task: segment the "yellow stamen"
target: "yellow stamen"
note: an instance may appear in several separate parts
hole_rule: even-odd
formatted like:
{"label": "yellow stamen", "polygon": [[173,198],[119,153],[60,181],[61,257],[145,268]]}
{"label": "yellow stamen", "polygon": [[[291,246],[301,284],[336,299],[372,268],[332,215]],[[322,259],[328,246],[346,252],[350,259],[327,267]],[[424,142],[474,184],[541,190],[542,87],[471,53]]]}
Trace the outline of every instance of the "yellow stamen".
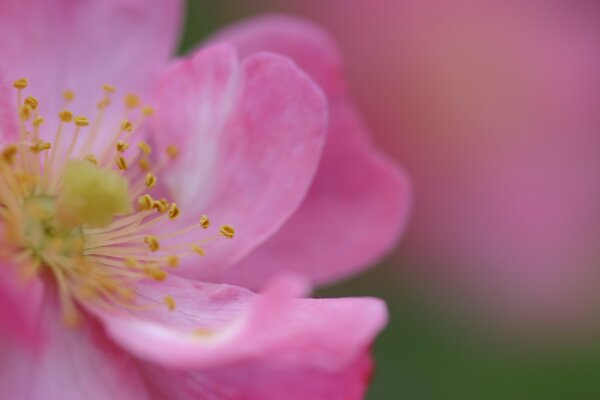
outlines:
{"label": "yellow stamen", "polygon": [[147,142],[140,141],[137,145],[144,155],[148,156],[150,155],[152,151],[151,146],[146,143]]}
{"label": "yellow stamen", "polygon": [[176,306],[176,303],[172,296],[167,295],[167,296],[164,297],[164,301],[167,306],[169,311],[171,311],[175,310]]}
{"label": "yellow stamen", "polygon": [[169,255],[166,260],[166,262],[169,267],[176,268],[179,264],[179,257],[175,255]]}
{"label": "yellow stamen", "polygon": [[121,130],[125,132],[130,132],[133,130],[133,126],[131,122],[128,120],[123,120],[121,124]]}
{"label": "yellow stamen", "polygon": [[208,229],[210,225],[210,221],[208,216],[206,215],[202,215],[200,219],[200,224],[203,229]]}
{"label": "yellow stamen", "polygon": [[32,96],[29,96],[25,98],[24,103],[29,106],[32,110],[36,110],[38,106],[39,103],[37,99],[36,98]]}
{"label": "yellow stamen", "polygon": [[157,238],[153,235],[148,235],[144,238],[144,242],[148,245],[148,248],[153,252],[155,252],[159,250],[160,246]]}
{"label": "yellow stamen", "polygon": [[62,122],[66,123],[70,123],[73,119],[73,115],[70,111],[66,110],[62,110],[64,111],[59,112],[59,116]]}
{"label": "yellow stamen", "polygon": [[[73,113],[66,108],[76,97],[70,89],[62,93],[64,101],[53,139],[47,142],[48,133],[40,131],[48,125],[38,113],[44,107],[37,98],[25,94],[28,83],[25,78],[12,83],[17,90],[18,140],[3,147],[0,152],[0,248],[0,255],[11,259],[23,277],[33,278],[43,273],[45,282],[56,285],[65,324],[75,327],[80,321],[79,303],[92,302],[106,308],[117,306],[132,310],[145,310],[160,307],[173,311],[177,305],[172,296],[165,296],[162,303],[147,299],[136,290],[138,281],[149,279],[161,282],[169,278],[166,269],[179,267],[181,258],[194,253],[203,257],[206,253],[202,246],[222,236],[232,238],[234,234],[233,228],[223,224],[218,233],[205,238],[195,236],[210,228],[210,220],[203,214],[199,223],[169,229],[168,223],[183,214],[178,205],[164,198],[156,199],[147,191],[155,190],[159,175],[180,152],[173,144],[159,154],[157,165],[151,165],[150,158],[153,149],[145,141],[138,144],[139,151],[123,157],[130,141],[143,118],[154,114],[154,110],[146,105],[136,112],[131,109],[141,107],[141,99],[136,95],[125,95],[125,110],[121,110],[126,119],[136,115],[136,121],[122,120],[117,131],[107,132],[102,124],[104,118],[120,114],[108,114],[114,87],[105,84],[95,114],[90,119]],[[80,130],[90,126],[83,144],[79,138]],[[67,123],[73,123],[73,135],[68,135]],[[132,171],[127,170],[129,162],[140,167]],[[103,135],[107,139],[97,144]]]}
{"label": "yellow stamen", "polygon": [[89,154],[85,156],[84,159],[89,162],[93,165],[97,165],[98,163],[97,159],[96,158],[93,154]]}
{"label": "yellow stamen", "polygon": [[74,124],[79,127],[84,127],[89,126],[89,122],[88,118],[81,116],[75,116],[73,122],[74,120]]}
{"label": "yellow stamen", "polygon": [[150,189],[151,188],[155,186],[157,182],[157,178],[152,174],[151,173],[147,173],[145,179],[145,186]]}
{"label": "yellow stamen", "polygon": [[196,253],[201,256],[205,256],[206,254],[205,250],[201,247],[197,245],[193,245],[195,246],[192,246],[192,250]]}
{"label": "yellow stamen", "polygon": [[153,116],[155,113],[154,109],[152,107],[146,106],[147,107],[143,107],[142,110],[141,109],[143,115],[147,117]]}
{"label": "yellow stamen", "polygon": [[110,93],[111,94],[116,92],[116,88],[113,86],[109,84],[104,84],[103,83],[102,88],[106,93]]}
{"label": "yellow stamen", "polygon": [[62,95],[65,101],[70,102],[74,101],[75,97],[75,95],[73,91],[69,90],[65,90]]}
{"label": "yellow stamen", "polygon": [[126,107],[131,109],[136,108],[141,104],[141,100],[140,99],[136,94],[130,93],[126,95],[124,100],[125,104]]}
{"label": "yellow stamen", "polygon": [[28,85],[28,80],[24,78],[22,78],[15,81],[14,80],[13,86],[14,88],[19,89],[25,89]]}
{"label": "yellow stamen", "polygon": [[170,220],[176,219],[180,214],[180,210],[176,204],[174,203],[172,203],[168,211],[168,215]]}
{"label": "yellow stamen", "polygon": [[222,225],[219,232],[221,235],[229,239],[232,239],[234,236],[235,232],[234,228],[228,225]]}
{"label": "yellow stamen", "polygon": [[126,143],[121,141],[118,141],[116,145],[116,150],[121,153],[124,153],[129,147],[130,146]]}
{"label": "yellow stamen", "polygon": [[121,156],[117,156],[115,160],[117,165],[120,170],[125,171],[128,169],[128,165],[126,160],[125,158]]}

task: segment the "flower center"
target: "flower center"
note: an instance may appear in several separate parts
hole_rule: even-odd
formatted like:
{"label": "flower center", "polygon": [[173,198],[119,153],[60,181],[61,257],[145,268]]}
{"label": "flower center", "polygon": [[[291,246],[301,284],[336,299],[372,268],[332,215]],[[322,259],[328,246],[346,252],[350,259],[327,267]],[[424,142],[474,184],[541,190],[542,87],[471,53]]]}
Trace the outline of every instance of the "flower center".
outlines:
{"label": "flower center", "polygon": [[[104,308],[119,307],[138,310],[156,307],[158,304],[145,304],[137,297],[136,286],[142,280],[164,281],[168,276],[168,269],[178,267],[181,257],[192,254],[205,256],[203,245],[219,237],[234,238],[234,229],[227,225],[220,226],[218,233],[199,238],[194,233],[211,229],[207,215],[202,215],[196,224],[172,229],[168,224],[180,216],[179,206],[165,199],[155,199],[151,193],[156,186],[160,172],[169,167],[178,154],[176,146],[168,146],[162,155],[152,157],[152,147],[140,140],[133,152],[129,144],[142,121],[153,114],[152,108],[141,106],[140,98],[130,93],[125,96],[123,113],[126,117],[119,121],[112,137],[100,136],[106,132],[106,110],[111,104],[115,88],[109,85],[103,85],[104,92],[92,122],[83,116],[75,116],[65,108],[75,100],[71,90],[64,93],[65,109],[58,113],[58,125],[51,141],[44,141],[41,129],[44,123],[37,98],[23,96],[28,80],[20,79],[15,82],[19,115],[19,137],[17,142],[6,145],[0,154],[0,221],[5,237],[0,243],[0,255],[14,263],[24,278],[38,276],[57,285],[66,324],[75,325],[79,315],[78,304],[85,302]],[[172,296],[165,296],[162,306],[172,311],[176,305]],[[68,133],[68,125],[73,125],[72,133]],[[84,141],[79,137],[86,129]]]}

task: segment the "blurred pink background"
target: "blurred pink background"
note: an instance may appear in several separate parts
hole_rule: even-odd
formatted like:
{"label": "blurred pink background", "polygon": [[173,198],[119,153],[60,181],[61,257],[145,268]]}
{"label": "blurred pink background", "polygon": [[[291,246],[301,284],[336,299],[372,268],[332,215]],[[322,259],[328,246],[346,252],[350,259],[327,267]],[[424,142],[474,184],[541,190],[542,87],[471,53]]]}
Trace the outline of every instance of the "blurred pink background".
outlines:
{"label": "blurred pink background", "polygon": [[270,5],[311,18],[332,31],[345,55],[352,89],[377,140],[409,169],[416,192],[412,222],[395,262],[427,289],[435,291],[438,300],[459,299],[482,315],[513,328],[550,328],[562,331],[595,324],[600,284],[600,3],[593,1],[450,1],[270,0]]}

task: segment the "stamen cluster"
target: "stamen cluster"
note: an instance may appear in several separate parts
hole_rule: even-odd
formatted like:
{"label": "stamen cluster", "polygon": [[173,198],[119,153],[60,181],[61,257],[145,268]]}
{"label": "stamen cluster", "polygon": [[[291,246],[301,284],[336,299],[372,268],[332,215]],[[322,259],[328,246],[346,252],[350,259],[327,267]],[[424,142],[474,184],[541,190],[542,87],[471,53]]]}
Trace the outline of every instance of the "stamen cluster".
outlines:
{"label": "stamen cluster", "polygon": [[[40,115],[40,102],[33,96],[23,96],[28,84],[26,78],[15,81],[19,122],[18,140],[5,146],[0,153],[0,221],[5,236],[0,249],[0,255],[14,262],[25,279],[35,276],[55,282],[67,324],[76,324],[78,317],[78,303],[91,302],[101,307],[121,307],[134,310],[157,306],[141,302],[136,291],[136,284],[145,279],[164,281],[168,276],[168,270],[178,266],[182,257],[192,254],[205,256],[204,245],[218,237],[233,238],[235,231],[231,226],[222,225],[217,233],[204,238],[181,242],[178,238],[210,229],[209,217],[203,214],[196,224],[177,229],[164,229],[165,225],[179,217],[181,212],[178,205],[163,198],[155,199],[151,193],[158,183],[157,176],[177,158],[179,151],[175,146],[168,146],[163,154],[155,155],[150,145],[142,140],[130,146],[143,121],[155,114],[151,107],[142,107],[141,99],[134,94],[125,94],[123,107],[124,115],[110,136],[106,136],[106,112],[117,89],[110,85],[103,85],[103,95],[98,103],[95,118],[74,115],[67,107],[76,99],[71,90],[63,92],[64,106],[58,114],[58,123],[52,140],[46,141],[41,130],[46,120]],[[163,306],[170,310],[176,309],[175,299],[166,295]]]}

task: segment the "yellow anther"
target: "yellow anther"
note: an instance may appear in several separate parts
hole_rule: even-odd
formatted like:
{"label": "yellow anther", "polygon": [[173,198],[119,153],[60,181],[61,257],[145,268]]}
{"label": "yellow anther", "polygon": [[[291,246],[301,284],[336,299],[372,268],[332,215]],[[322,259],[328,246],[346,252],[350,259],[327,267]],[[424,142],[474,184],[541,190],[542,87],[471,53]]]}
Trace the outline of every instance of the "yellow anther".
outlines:
{"label": "yellow anther", "polygon": [[22,78],[15,81],[14,80],[13,86],[14,88],[19,89],[25,89],[28,85],[28,81],[26,78]]}
{"label": "yellow anther", "polygon": [[142,108],[142,114],[147,117],[153,116],[155,113],[154,109],[152,107],[146,106]]}
{"label": "yellow anther", "polygon": [[75,98],[75,95],[73,91],[71,90],[65,90],[62,95],[64,99],[68,102],[72,102]]}
{"label": "yellow anther", "polygon": [[210,221],[208,216],[206,215],[202,215],[200,218],[200,224],[203,229],[208,229],[210,225]]}
{"label": "yellow anther", "polygon": [[166,258],[166,262],[168,266],[172,268],[176,268],[179,264],[179,257],[175,255],[170,255]]}
{"label": "yellow anther", "polygon": [[118,141],[116,144],[116,150],[121,153],[124,153],[129,147],[130,146],[126,143],[122,141]]}
{"label": "yellow anther", "polygon": [[195,246],[192,246],[192,250],[196,253],[201,256],[205,256],[206,254],[205,250],[201,247],[197,245],[193,245]]}
{"label": "yellow anther", "polygon": [[62,110],[64,111],[60,111],[59,114],[58,114],[62,122],[66,123],[70,123],[73,119],[73,115],[70,111],[66,110]]}
{"label": "yellow anther", "polygon": [[32,112],[32,110],[30,106],[28,105],[24,105],[20,107],[19,114],[21,120],[26,121],[30,119]]}
{"label": "yellow anther", "polygon": [[124,100],[125,104],[126,107],[132,109],[138,107],[141,103],[140,97],[135,94],[131,93],[130,93],[125,96]]}
{"label": "yellow anther", "polygon": [[96,158],[93,154],[89,154],[85,156],[84,159],[85,160],[89,162],[93,165],[97,165],[98,163],[97,159]]}
{"label": "yellow anther", "polygon": [[125,171],[128,169],[128,165],[126,160],[125,158],[121,156],[117,156],[115,160],[115,161],[117,165],[120,170]]}
{"label": "yellow anther", "polygon": [[229,225],[222,225],[219,232],[221,235],[229,239],[231,239],[234,237],[235,233],[235,229]]}
{"label": "yellow anther", "polygon": [[153,267],[147,267],[144,269],[144,273],[151,278],[157,281],[163,281],[167,279],[168,275],[166,271]]}
{"label": "yellow anther", "polygon": [[135,269],[139,267],[139,263],[135,258],[131,257],[127,257],[124,259],[124,263],[126,267],[131,269]]}
{"label": "yellow anther", "polygon": [[103,83],[102,88],[106,93],[111,93],[111,94],[116,92],[116,88],[112,85],[108,84],[104,84]]}
{"label": "yellow anther", "polygon": [[103,109],[107,108],[111,103],[111,102],[110,98],[106,97],[102,98],[97,104],[97,108],[102,110]]}
{"label": "yellow anther", "polygon": [[25,98],[24,103],[30,107],[33,110],[37,109],[39,102],[36,98],[32,96],[29,96]]}
{"label": "yellow anther", "polygon": [[168,145],[166,149],[166,152],[168,156],[172,159],[176,159],[178,157],[179,153],[179,149],[174,145]]}
{"label": "yellow anther", "polygon": [[157,182],[157,178],[151,173],[147,173],[145,179],[145,184],[147,188],[151,188],[154,187]]}
{"label": "yellow anther", "polygon": [[147,157],[143,157],[139,160],[139,164],[138,164],[140,168],[143,172],[146,172],[150,170],[150,163]]}
{"label": "yellow anther", "polygon": [[138,198],[138,204],[140,205],[140,209],[143,210],[151,210],[153,206],[154,202],[153,198],[148,194],[144,194]]}
{"label": "yellow anther", "polygon": [[141,150],[143,154],[147,156],[151,154],[152,150],[151,146],[145,142],[141,141],[137,144],[137,145],[140,150]]}
{"label": "yellow anther", "polygon": [[152,206],[152,208],[157,210],[160,213],[165,213],[168,209],[168,204],[160,200],[154,200]]}
{"label": "yellow anther", "polygon": [[175,310],[176,306],[176,303],[172,296],[167,295],[167,296],[164,297],[164,301],[167,306],[169,311],[171,311]]}
{"label": "yellow anther", "polygon": [[43,151],[48,150],[51,148],[51,143],[47,142],[39,141],[38,142],[31,146],[30,149],[35,153],[39,153]]}
{"label": "yellow anther", "polygon": [[169,219],[173,220],[177,218],[180,214],[180,210],[176,204],[174,203],[172,203],[169,208],[168,213]]}
{"label": "yellow anther", "polygon": [[121,130],[125,132],[130,132],[133,130],[133,126],[131,122],[128,120],[123,120],[121,124]]}
{"label": "yellow anther", "polygon": [[35,118],[34,119],[32,123],[34,127],[35,126],[37,127],[43,124],[45,120],[44,119],[43,117],[39,116]]}
{"label": "yellow anther", "polygon": [[2,160],[11,165],[14,163],[14,158],[18,151],[18,150],[17,146],[13,145],[7,145],[3,150],[1,154]]}
{"label": "yellow anther", "polygon": [[84,127],[89,126],[89,122],[88,118],[81,116],[77,116],[75,117],[74,118],[74,124],[79,127]]}
{"label": "yellow anther", "polygon": [[148,244],[149,249],[153,252],[158,251],[160,246],[159,245],[158,239],[153,235],[148,235],[144,237],[144,243]]}

